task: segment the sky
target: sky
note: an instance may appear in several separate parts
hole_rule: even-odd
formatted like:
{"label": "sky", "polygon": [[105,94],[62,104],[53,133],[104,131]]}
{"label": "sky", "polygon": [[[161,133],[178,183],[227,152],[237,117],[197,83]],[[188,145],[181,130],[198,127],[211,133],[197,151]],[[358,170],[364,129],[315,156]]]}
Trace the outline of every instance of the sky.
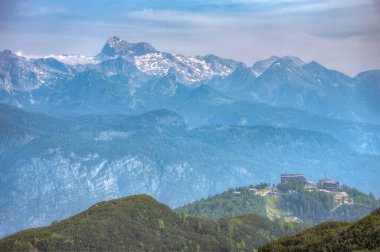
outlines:
{"label": "sky", "polygon": [[184,54],[190,56],[212,54],[241,61],[251,66],[255,61],[267,58],[273,55],[281,56],[290,55],[298,56],[306,62],[315,60],[329,68],[338,70],[353,76],[362,71],[373,69],[380,69],[380,0],[214,0],[210,1],[200,0],[81,0],[0,0],[0,50],[8,49],[26,56],[38,56],[66,54],[81,54],[91,56],[98,54],[108,37],[115,35],[130,42],[148,42],[160,51]]}

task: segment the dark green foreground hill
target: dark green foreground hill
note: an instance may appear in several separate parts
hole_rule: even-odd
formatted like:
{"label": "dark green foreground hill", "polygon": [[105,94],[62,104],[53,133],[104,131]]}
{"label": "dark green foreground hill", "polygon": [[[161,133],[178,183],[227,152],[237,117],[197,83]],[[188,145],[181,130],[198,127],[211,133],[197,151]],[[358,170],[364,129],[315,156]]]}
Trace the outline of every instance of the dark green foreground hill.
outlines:
{"label": "dark green foreground hill", "polygon": [[0,251],[136,251],[250,251],[261,246],[270,241],[282,236],[297,232],[297,227],[277,224],[264,217],[252,214],[222,219],[218,221],[207,220],[174,213],[170,208],[158,202],[150,196],[142,195],[137,195],[124,198],[98,203],[82,213],[47,227],[27,230],[12,235],[0,240]]}
{"label": "dark green foreground hill", "polygon": [[262,252],[289,251],[369,251],[380,251],[380,207],[368,216],[354,223],[336,222],[327,222],[306,230],[298,234],[288,237],[282,238],[269,244],[258,250]]}

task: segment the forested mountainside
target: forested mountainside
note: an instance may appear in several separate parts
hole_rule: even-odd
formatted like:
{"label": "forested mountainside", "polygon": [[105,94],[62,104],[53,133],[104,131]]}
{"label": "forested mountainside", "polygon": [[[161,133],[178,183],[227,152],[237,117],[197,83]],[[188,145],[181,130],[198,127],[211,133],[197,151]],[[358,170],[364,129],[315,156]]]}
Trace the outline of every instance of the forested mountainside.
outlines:
{"label": "forested mountainside", "polygon": [[368,216],[354,223],[336,222],[327,222],[292,236],[286,237],[270,243],[259,249],[259,251],[265,252],[286,251],[378,251],[380,248],[380,209],[377,209]]}
{"label": "forested mountainside", "polygon": [[299,231],[302,227],[301,225],[284,225],[280,226],[266,218],[253,214],[221,219],[217,221],[208,220],[176,214],[169,207],[158,202],[148,195],[137,195],[120,199],[97,203],[82,213],[59,222],[54,222],[51,226],[23,231],[0,240],[0,251],[136,251],[251,251],[276,238]]}
{"label": "forested mountainside", "polygon": [[327,191],[308,185],[297,185],[285,183],[274,186],[264,183],[257,184],[259,185],[234,188],[219,194],[195,201],[175,209],[176,213],[183,213],[189,216],[196,216],[214,220],[225,217],[233,216],[237,216],[249,213],[253,213],[275,219],[289,222],[303,222],[312,225],[318,224],[327,221],[356,221],[366,216],[380,206],[380,200],[376,199],[372,194],[366,194],[344,185],[339,191]]}

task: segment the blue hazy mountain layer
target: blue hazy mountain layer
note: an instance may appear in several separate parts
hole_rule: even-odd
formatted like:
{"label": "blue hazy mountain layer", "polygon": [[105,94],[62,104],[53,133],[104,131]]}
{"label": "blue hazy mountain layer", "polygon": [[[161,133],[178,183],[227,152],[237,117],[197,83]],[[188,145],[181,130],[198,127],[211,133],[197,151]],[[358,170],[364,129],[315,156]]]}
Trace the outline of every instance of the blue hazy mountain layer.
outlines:
{"label": "blue hazy mountain layer", "polygon": [[99,115],[62,119],[22,111],[6,105],[0,105],[1,149],[0,160],[1,166],[0,229],[3,235],[28,227],[45,225],[56,219],[61,219],[80,211],[97,201],[139,193],[147,193],[174,207],[239,185],[254,184],[262,181],[277,183],[281,172],[302,172],[310,179],[315,181],[323,176],[326,169],[330,177],[339,178],[341,183],[352,185],[363,191],[380,194],[378,167],[380,156],[359,154],[346,144],[324,133],[290,128],[277,128],[265,126],[230,126],[224,125],[193,128],[188,126],[180,115],[170,110],[158,110],[134,116],[114,115]]}
{"label": "blue hazy mountain layer", "polygon": [[[74,116],[89,114],[135,114],[163,108],[174,110],[181,114],[190,125],[195,126],[214,124],[241,125],[265,125],[275,127],[286,127],[320,131],[328,134],[348,144],[358,152],[372,154],[380,154],[380,125],[371,124],[319,116],[308,112],[265,104],[260,102],[242,101],[231,98],[206,85],[202,85],[194,88],[188,87],[178,82],[172,74],[146,82],[140,82],[141,87],[136,88],[134,79],[123,75],[115,75],[110,78],[94,70],[89,70],[79,74],[71,81],[61,86],[57,86],[53,93],[50,87],[43,88],[35,92],[34,98],[47,101],[32,106],[32,110],[55,115]],[[131,88],[137,89],[131,94]]]}
{"label": "blue hazy mountain layer", "polygon": [[[27,110],[41,112],[56,116],[72,116],[90,114],[133,114],[145,112],[156,109],[166,108],[176,111],[182,115],[190,125],[195,126],[214,124],[243,125],[265,125],[275,127],[286,127],[320,131],[328,134],[348,144],[358,152],[371,154],[380,154],[380,126],[357,121],[317,115],[305,111],[286,108],[255,101],[240,100],[236,98],[233,91],[228,92],[223,89],[219,91],[206,85],[188,86],[178,81],[174,70],[163,76],[148,76],[137,69],[135,65],[123,58],[111,58],[104,61],[88,70],[76,74],[63,80],[58,79],[54,84],[40,87],[28,92],[14,90],[10,93],[2,91],[3,102],[24,107]],[[372,92],[368,92],[368,102],[373,103],[372,110],[376,112],[377,95],[375,85]],[[230,76],[243,76],[249,71],[240,65]],[[372,81],[371,76],[377,73],[362,73],[363,83],[368,82],[376,83],[376,77]],[[364,97],[365,87],[357,94]],[[109,76],[105,73],[109,71],[116,74]],[[293,91],[294,95],[299,95],[298,91]],[[214,86],[211,79],[209,85]],[[253,74],[246,74],[251,78]],[[60,69],[54,64],[55,69]]]}
{"label": "blue hazy mountain layer", "polygon": [[147,43],[131,43],[114,36],[108,39],[101,52],[86,64],[69,65],[52,58],[28,59],[18,56],[7,50],[0,52],[0,164],[0,236],[25,228],[48,224],[54,219],[60,219],[81,211],[97,201],[140,193],[147,193],[172,206],[177,206],[234,187],[263,181],[277,184],[279,174],[285,171],[303,173],[316,182],[327,171],[329,176],[364,191],[379,195],[380,115],[380,70],[365,71],[352,78],[340,72],[328,69],[316,62],[306,63],[294,56],[274,57],[257,62],[251,67],[238,62],[213,55],[190,57],[158,51]]}
{"label": "blue hazy mountain layer", "polygon": [[356,77],[352,78],[340,72],[328,69],[314,61],[306,64],[294,57],[277,58],[272,59],[271,63],[261,74],[256,77],[255,64],[253,68],[242,66],[226,77],[217,76],[207,81],[203,82],[221,91],[231,97],[252,101],[261,102],[276,106],[292,108],[303,110],[320,115],[340,119],[346,119],[356,121],[379,123],[380,114],[379,112],[380,88],[379,75],[378,71],[370,71],[358,74]]}

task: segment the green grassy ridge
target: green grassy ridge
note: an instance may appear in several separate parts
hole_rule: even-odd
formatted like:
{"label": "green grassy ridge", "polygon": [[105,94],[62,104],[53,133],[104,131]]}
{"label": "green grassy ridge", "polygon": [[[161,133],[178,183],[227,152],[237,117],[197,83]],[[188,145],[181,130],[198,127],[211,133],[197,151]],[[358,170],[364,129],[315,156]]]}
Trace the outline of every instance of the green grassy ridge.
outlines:
{"label": "green grassy ridge", "polygon": [[46,227],[26,230],[12,235],[0,240],[0,251],[131,251],[251,251],[277,238],[300,231],[300,226],[290,226],[271,221],[267,218],[253,214],[249,214],[237,217],[224,218],[217,221],[193,217],[187,217],[183,214],[178,215],[167,206],[146,195],[136,195],[114,200],[97,203],[84,212]]}
{"label": "green grassy ridge", "polygon": [[354,223],[336,222],[327,222],[316,226],[310,229],[305,230],[298,234],[280,239],[270,243],[259,249],[262,252],[289,251],[358,251],[380,251],[380,207],[368,216]]}

